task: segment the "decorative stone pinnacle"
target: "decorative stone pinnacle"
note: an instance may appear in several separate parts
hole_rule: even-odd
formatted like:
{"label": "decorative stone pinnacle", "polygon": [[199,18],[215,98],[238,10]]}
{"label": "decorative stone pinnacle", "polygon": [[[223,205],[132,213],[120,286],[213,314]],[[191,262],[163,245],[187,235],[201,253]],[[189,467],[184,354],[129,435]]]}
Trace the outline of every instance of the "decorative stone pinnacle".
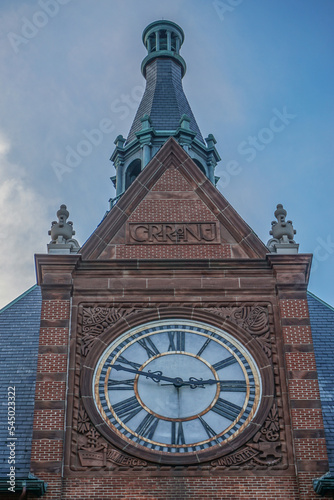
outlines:
{"label": "decorative stone pinnacle", "polygon": [[213,134],[209,134],[207,138],[205,138],[205,140],[207,144],[207,148],[212,150],[217,142]]}
{"label": "decorative stone pinnacle", "polygon": [[62,204],[57,212],[58,221],[53,221],[51,225],[51,229],[47,232],[51,237],[51,241],[48,245],[48,253],[66,254],[71,253],[76,253],[80,250],[80,246],[76,240],[71,237],[75,235],[75,233],[72,220],[67,222],[69,215],[66,205]]}
{"label": "decorative stone pinnacle", "polygon": [[142,126],[142,130],[150,129],[151,125],[151,120],[149,115],[145,113],[141,119]]}
{"label": "decorative stone pinnacle", "polygon": [[115,144],[117,148],[121,148],[122,149],[124,148],[124,144],[126,140],[122,135],[118,135],[114,142],[114,144]]}
{"label": "decorative stone pinnacle", "polygon": [[180,120],[179,124],[181,128],[188,130],[190,130],[190,124],[191,120],[189,116],[185,114],[183,114],[180,119]]}
{"label": "decorative stone pinnacle", "polygon": [[272,221],[272,230],[268,233],[274,237],[268,241],[267,245],[271,253],[289,254],[294,253],[298,253],[298,249],[299,245],[293,239],[296,232],[293,227],[292,221],[286,221],[287,211],[284,209],[282,204],[278,204],[276,210],[274,214],[278,221]]}

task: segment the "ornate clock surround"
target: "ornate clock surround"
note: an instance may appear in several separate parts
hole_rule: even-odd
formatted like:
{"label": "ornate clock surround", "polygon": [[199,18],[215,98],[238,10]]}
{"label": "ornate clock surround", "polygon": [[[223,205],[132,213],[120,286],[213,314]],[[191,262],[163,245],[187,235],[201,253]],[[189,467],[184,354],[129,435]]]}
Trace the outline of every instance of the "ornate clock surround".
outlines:
{"label": "ornate clock surround", "polygon": [[[237,453],[253,436],[257,434],[272,411],[275,390],[272,361],[268,357],[270,340],[269,336],[267,308],[253,304],[242,307],[211,307],[215,304],[207,304],[207,307],[195,308],[170,306],[158,304],[154,307],[147,304],[143,307],[131,307],[128,303],[127,307],[109,307],[104,303],[101,308],[98,304],[90,305],[86,304],[81,306],[80,323],[81,334],[77,346],[77,354],[82,358],[80,372],[81,412],[86,412],[86,417],[91,420],[91,426],[105,439],[115,447],[115,453],[126,454],[129,463],[135,465],[151,463],[163,463],[173,465],[188,465],[211,462],[212,465],[228,464],[228,457],[238,455],[234,460],[243,460]],[[221,447],[206,450],[200,458],[194,453],[187,453],[182,456],[167,456],[159,457],[156,453],[142,447],[137,447],[125,444],[119,436],[112,434],[96,408],[92,392],[92,379],[95,367],[102,353],[110,343],[132,327],[153,321],[167,318],[178,318],[195,320],[225,330],[240,341],[254,358],[260,372],[262,381],[262,398],[255,418],[243,432],[230,442]],[[247,461],[253,457],[249,447],[244,453]],[[103,321],[103,315],[109,310],[109,321]],[[95,320],[88,316],[95,310]],[[247,329],[247,322],[251,327]],[[254,336],[249,332],[253,330]]]}

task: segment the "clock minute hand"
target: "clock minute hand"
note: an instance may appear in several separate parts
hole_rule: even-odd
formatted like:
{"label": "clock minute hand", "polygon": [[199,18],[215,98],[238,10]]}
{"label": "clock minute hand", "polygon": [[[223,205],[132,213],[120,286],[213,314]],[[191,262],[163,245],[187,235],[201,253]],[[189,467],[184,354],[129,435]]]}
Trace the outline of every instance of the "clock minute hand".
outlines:
{"label": "clock minute hand", "polygon": [[[222,384],[223,389],[226,385],[230,388],[235,388],[236,390],[241,389],[246,389],[246,384],[242,384],[242,382],[240,381],[219,380],[215,379],[209,379],[205,380],[201,379],[197,379],[194,377],[190,377],[188,381],[185,381],[181,384],[190,386],[191,389],[194,389],[198,387],[204,388],[204,385],[212,385],[220,383],[221,384]],[[241,383],[242,385],[239,384]]]}
{"label": "clock minute hand", "polygon": [[175,386],[179,386],[183,385],[183,380],[179,378],[172,378],[164,376],[161,371],[151,372],[142,371],[130,368],[124,367],[123,366],[118,364],[113,364],[112,368],[118,371],[125,371],[136,374],[146,376],[146,378],[151,378],[154,382],[159,383],[161,380],[173,383]]}

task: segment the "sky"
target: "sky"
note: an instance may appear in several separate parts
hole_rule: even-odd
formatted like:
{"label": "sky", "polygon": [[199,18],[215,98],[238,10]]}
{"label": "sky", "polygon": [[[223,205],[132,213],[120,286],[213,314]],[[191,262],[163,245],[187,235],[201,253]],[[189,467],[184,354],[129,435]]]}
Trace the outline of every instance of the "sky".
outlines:
{"label": "sky", "polygon": [[[260,238],[266,244],[277,204],[282,202],[297,232],[295,238],[301,253],[313,253],[313,261],[309,290],[329,304],[334,305],[334,237],[333,100],[334,0],[132,0],[0,0],[1,43],[0,48],[1,79],[0,84],[0,216],[1,274],[0,307],[5,305],[36,283],[34,253],[45,253],[50,238],[47,233],[61,203],[67,204],[79,244],[85,243],[108,209],[108,202],[115,194],[110,178],[115,172],[109,159],[113,151],[115,138],[120,134],[127,136],[146,83],[139,68],[147,52],[141,41],[142,30],[151,22],[161,19],[172,20],[183,28],[186,37],[180,53],[187,63],[187,72],[183,80],[184,90],[203,136],[214,134],[222,161],[217,165],[218,188]],[[110,126],[84,151],[80,146],[106,119]]]}

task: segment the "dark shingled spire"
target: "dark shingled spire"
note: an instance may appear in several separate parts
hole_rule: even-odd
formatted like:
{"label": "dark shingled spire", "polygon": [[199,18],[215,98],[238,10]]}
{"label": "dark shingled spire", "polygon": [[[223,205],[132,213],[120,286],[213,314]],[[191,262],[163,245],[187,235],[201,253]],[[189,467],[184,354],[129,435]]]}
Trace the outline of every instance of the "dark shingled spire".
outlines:
{"label": "dark shingled spire", "polygon": [[141,131],[141,119],[145,113],[150,116],[151,122],[151,126],[157,131],[175,131],[179,126],[182,115],[186,114],[190,119],[190,129],[196,132],[196,138],[204,144],[204,141],[191,109],[182,87],[182,74],[181,67],[171,59],[167,59],[157,58],[146,67],[146,88],[128,136],[127,143],[131,142],[136,137],[135,133]]}
{"label": "dark shingled spire", "polygon": [[212,133],[204,140],[183,90],[182,79],[186,71],[186,64],[179,52],[184,40],[183,30],[176,24],[170,21],[155,21],[145,28],[143,35],[143,41],[148,53],[141,64],[142,73],[146,79],[146,88],[129,133],[126,140],[122,135],[118,135],[114,143],[116,146],[110,158],[114,165],[117,174],[111,179],[116,189],[116,198],[110,200],[110,207],[114,204],[151,160],[167,140],[172,136],[177,141],[212,183],[218,182],[218,178],[214,174],[215,168],[220,158],[215,146],[216,141]]}
{"label": "dark shingled spire", "polygon": [[196,138],[205,145],[204,141],[189,104],[183,90],[182,80],[187,68],[183,59],[178,53],[184,39],[184,34],[180,27],[169,21],[158,21],[151,24],[144,30],[143,41],[148,50],[148,56],[143,60],[142,71],[147,81],[145,91],[128,136],[126,144],[136,138],[135,134],[141,130],[141,118],[146,114],[151,118],[151,126],[157,131],[175,131],[179,126],[182,115],[187,115],[190,120],[190,129],[196,133]]}

